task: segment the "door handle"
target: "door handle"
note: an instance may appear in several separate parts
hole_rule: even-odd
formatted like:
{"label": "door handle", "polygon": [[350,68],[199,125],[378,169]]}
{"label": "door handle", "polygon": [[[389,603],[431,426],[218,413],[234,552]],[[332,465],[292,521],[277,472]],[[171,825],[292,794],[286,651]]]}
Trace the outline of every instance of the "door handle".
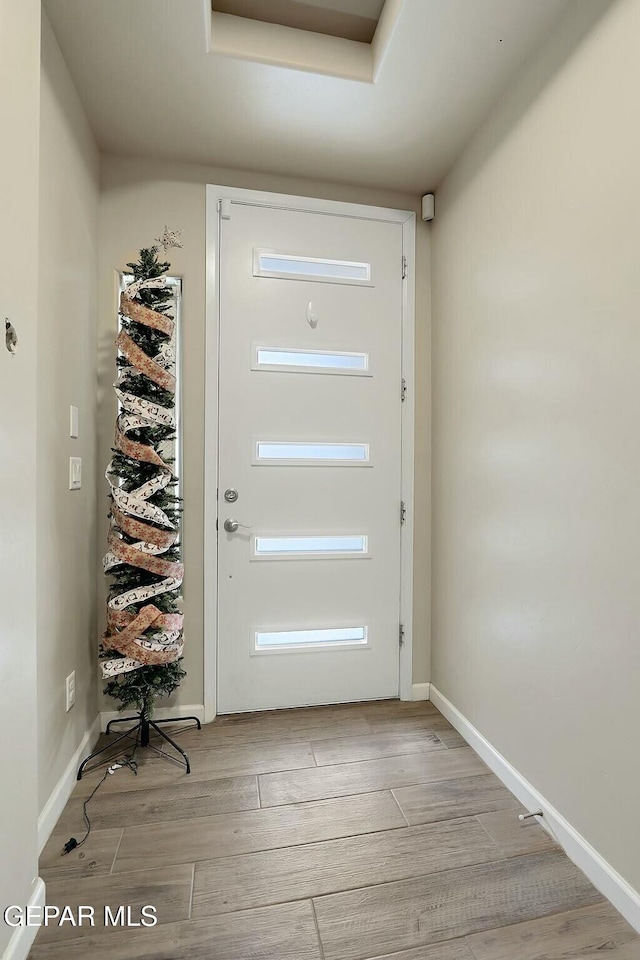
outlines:
{"label": "door handle", "polygon": [[240,527],[241,528],[249,530],[253,528],[252,527],[241,523],[233,518],[229,518],[225,520],[223,525],[226,532],[231,533],[236,533]]}

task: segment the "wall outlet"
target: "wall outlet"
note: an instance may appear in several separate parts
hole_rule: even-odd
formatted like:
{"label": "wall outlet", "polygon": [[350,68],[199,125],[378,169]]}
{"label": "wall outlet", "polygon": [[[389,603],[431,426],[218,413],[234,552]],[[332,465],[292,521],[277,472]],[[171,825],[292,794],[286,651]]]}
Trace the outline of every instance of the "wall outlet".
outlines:
{"label": "wall outlet", "polygon": [[66,677],[66,711],[68,712],[75,705],[75,695],[76,691],[75,684],[75,671],[74,671]]}
{"label": "wall outlet", "polygon": [[76,490],[81,489],[82,469],[82,459],[79,457],[69,457],[69,490]]}

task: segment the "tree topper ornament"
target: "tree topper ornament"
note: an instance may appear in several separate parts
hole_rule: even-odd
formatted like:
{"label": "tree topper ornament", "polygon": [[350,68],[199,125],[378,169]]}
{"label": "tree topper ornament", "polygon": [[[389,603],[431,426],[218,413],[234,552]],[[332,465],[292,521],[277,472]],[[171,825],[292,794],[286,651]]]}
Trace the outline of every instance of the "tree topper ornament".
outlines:
{"label": "tree topper ornament", "polygon": [[183,248],[183,243],[181,239],[182,231],[171,231],[165,224],[164,232],[161,237],[156,238],[156,242],[166,251],[171,248]]}

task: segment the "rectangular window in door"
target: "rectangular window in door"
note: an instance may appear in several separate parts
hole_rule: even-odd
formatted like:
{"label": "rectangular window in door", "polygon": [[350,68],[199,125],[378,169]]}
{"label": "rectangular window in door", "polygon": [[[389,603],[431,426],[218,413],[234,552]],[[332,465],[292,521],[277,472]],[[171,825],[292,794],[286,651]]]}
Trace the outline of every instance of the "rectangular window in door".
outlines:
{"label": "rectangular window in door", "polygon": [[364,443],[294,441],[268,441],[256,440],[253,464],[259,465],[316,466],[370,466],[369,444]]}
{"label": "rectangular window in door", "polygon": [[256,631],[254,653],[318,651],[323,649],[332,650],[351,648],[356,647],[363,648],[368,646],[368,632],[366,626],[353,627],[271,631]]}

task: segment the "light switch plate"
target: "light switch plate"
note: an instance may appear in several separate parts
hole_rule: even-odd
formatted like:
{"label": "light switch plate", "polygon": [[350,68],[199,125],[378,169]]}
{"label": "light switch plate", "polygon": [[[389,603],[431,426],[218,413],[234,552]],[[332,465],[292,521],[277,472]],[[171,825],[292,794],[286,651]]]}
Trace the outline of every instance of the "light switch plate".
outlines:
{"label": "light switch plate", "polygon": [[67,713],[75,704],[75,670],[69,675],[68,675],[65,682],[66,704],[66,709]]}
{"label": "light switch plate", "polygon": [[79,434],[79,421],[78,408],[72,405],[70,408],[70,438],[78,438]]}
{"label": "light switch plate", "polygon": [[82,471],[82,459],[79,457],[70,457],[69,462],[69,490],[76,490],[81,489]]}

